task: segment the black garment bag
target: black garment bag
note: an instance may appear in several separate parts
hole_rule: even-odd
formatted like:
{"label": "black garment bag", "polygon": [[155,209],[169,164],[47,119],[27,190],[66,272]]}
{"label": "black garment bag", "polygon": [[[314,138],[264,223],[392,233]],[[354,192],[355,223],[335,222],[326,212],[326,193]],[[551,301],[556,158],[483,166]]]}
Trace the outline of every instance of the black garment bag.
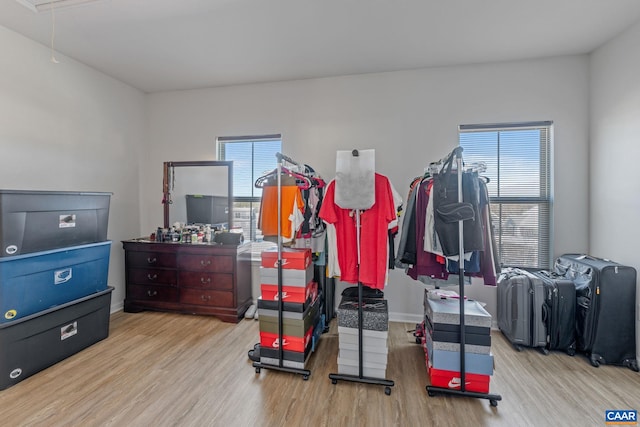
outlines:
{"label": "black garment bag", "polygon": [[480,202],[479,178],[477,172],[464,172],[462,176],[463,201],[458,201],[458,186],[457,171],[452,170],[453,163],[457,150],[454,150],[445,161],[440,172],[433,177],[432,198],[434,213],[434,226],[445,256],[459,255],[459,232],[458,221],[463,220],[463,227],[464,248],[465,252],[478,251],[484,250],[483,233],[479,208]]}

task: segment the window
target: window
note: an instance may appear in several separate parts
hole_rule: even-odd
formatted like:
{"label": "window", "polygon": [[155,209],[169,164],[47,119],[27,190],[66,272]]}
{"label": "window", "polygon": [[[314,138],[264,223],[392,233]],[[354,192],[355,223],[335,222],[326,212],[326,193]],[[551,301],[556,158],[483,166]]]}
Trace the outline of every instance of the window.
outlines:
{"label": "window", "polygon": [[551,220],[552,216],[551,153],[551,144],[552,122],[536,122],[500,125],[462,125],[459,129],[459,143],[463,150],[464,163],[482,162],[486,163],[486,171],[482,175],[489,178],[488,189],[491,202],[490,208],[499,257],[503,266],[518,266],[542,269],[549,269],[551,261]]}
{"label": "window", "polygon": [[262,234],[257,227],[260,204],[263,189],[253,186],[257,178],[277,167],[277,160],[275,154],[281,151],[281,134],[273,135],[233,137],[219,137],[217,140],[218,160],[233,161],[233,173],[234,227],[242,227],[245,240],[256,241],[262,240]]}

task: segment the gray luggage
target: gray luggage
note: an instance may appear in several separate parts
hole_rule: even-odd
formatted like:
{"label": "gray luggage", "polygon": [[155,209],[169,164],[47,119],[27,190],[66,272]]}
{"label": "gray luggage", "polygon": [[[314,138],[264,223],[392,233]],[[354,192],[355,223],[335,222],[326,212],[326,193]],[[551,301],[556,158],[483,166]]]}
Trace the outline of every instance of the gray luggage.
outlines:
{"label": "gray luggage", "polygon": [[498,327],[519,352],[524,347],[538,348],[547,355],[547,337],[542,308],[545,300],[545,294],[543,282],[540,278],[525,270],[517,268],[505,268],[499,276],[497,284],[497,303]]}

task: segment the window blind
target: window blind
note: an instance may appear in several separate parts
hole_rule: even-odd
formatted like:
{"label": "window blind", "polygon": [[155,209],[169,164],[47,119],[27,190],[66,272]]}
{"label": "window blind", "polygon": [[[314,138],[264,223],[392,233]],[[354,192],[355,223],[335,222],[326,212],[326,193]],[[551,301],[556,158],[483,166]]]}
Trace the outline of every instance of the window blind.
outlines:
{"label": "window blind", "polygon": [[463,158],[465,163],[482,162],[486,163],[486,172],[482,174],[490,180],[487,185],[491,204],[491,218],[501,263],[505,266],[516,266],[545,269],[549,268],[551,263],[552,197],[551,168],[551,140],[552,122],[529,122],[500,125],[462,125],[459,129],[459,143],[463,148]]}

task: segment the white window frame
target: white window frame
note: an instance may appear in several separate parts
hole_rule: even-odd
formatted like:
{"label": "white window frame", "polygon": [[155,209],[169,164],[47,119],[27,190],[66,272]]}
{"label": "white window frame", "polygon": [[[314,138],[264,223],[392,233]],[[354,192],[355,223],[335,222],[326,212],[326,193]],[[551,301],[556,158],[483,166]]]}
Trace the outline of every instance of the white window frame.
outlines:
{"label": "white window frame", "polygon": [[[459,143],[467,150],[462,153],[464,161],[485,161],[487,165],[487,174],[498,182],[488,184],[495,237],[499,258],[502,266],[515,266],[539,269],[549,269],[552,263],[553,251],[553,134],[553,122],[549,121],[497,124],[459,125]],[[510,166],[506,161],[507,155],[512,156],[519,154],[512,145],[503,150],[501,146],[501,136],[513,143],[518,140],[513,137],[519,131],[540,131],[540,140],[538,166],[539,170],[536,175],[538,183],[534,189],[540,193],[536,195],[528,194],[534,187],[531,181],[531,176],[523,174],[520,179],[512,166],[508,174],[504,171],[505,179],[500,174]],[[496,133],[495,155],[482,159],[484,149],[478,145],[470,146],[471,141],[462,135],[478,133],[478,140],[472,143],[482,144],[482,135],[492,136],[491,132]],[[529,204],[533,207],[529,210],[531,218],[510,214],[509,211],[526,208]],[[519,186],[522,194],[513,194],[514,188]],[[534,224],[530,228],[513,224],[530,224]],[[521,161],[532,160],[523,155]],[[532,240],[530,232],[537,232]],[[505,189],[508,184],[511,190]],[[509,223],[514,226],[509,229]]]}
{"label": "white window frame", "polygon": [[[280,141],[280,148],[276,152],[281,152],[282,140],[282,134],[268,134],[266,135],[238,136],[224,137],[216,138],[216,150],[218,160],[230,160],[225,157],[225,148],[226,144],[239,143],[249,143],[256,144],[262,142],[267,142]],[[250,208],[250,212],[259,212],[261,197],[260,189],[256,189],[252,186],[258,177],[266,171],[255,171],[255,152],[252,150],[252,158],[251,175],[250,179],[252,188],[252,196],[239,196],[240,192],[236,190],[234,181],[233,200],[233,204],[242,203],[248,203]],[[256,214],[251,214],[249,232],[245,231],[245,240],[249,240],[253,242],[259,241],[259,236],[257,233],[257,219]],[[243,173],[242,169],[234,166],[234,174],[239,174]],[[273,161],[273,170],[277,165],[277,159],[274,152]],[[233,212],[239,212],[235,207]],[[234,225],[238,220],[234,218]]]}

